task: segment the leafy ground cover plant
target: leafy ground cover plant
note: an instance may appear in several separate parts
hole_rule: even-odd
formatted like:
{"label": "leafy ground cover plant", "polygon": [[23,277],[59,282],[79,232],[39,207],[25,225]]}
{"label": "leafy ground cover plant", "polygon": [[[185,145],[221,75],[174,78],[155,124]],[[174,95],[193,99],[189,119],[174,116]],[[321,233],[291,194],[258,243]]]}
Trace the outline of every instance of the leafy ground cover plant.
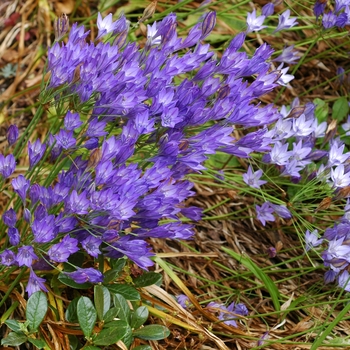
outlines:
{"label": "leafy ground cover plant", "polygon": [[[332,313],[347,300],[340,295],[335,298],[324,324],[312,326],[306,318],[314,316],[311,310],[302,315],[298,310],[312,307],[309,299],[318,297],[323,283],[293,301],[294,288],[285,289],[286,277],[271,278],[275,268],[281,266],[281,274],[295,272],[299,277],[322,269],[321,256],[331,268],[325,279],[331,282],[337,275],[341,288],[347,289],[347,265],[346,214],[335,228],[326,230],[325,241],[318,235],[339,219],[348,184],[347,153],[343,141],[334,137],[338,130],[342,136],[348,131],[344,118],[348,110],[346,97],[333,104],[333,118],[342,123],[342,130],[328,124],[328,103],[321,100],[306,103],[296,99],[274,104],[268,101],[272,91],[280,85],[291,87],[293,76],[283,64],[296,64],[294,71],[307,61],[308,53],[321,35],[326,41],[343,37],[342,32],[323,31],[318,27],[312,27],[319,34],[301,60],[295,44],[275,53],[272,47],[262,42],[255,48],[251,41],[264,30],[275,38],[285,29],[297,30],[296,24],[305,20],[296,6],[289,9],[276,2],[252,9],[240,2],[238,33],[217,58],[205,42],[217,19],[227,21],[224,13],[202,12],[202,17],[194,14],[193,26],[178,38],[176,17],[173,13],[147,27],[146,40],[139,46],[133,42],[134,28],[124,17],[98,16],[96,34],[73,24],[67,39],[55,42],[48,51],[47,69],[51,76],[41,84],[40,104],[28,128],[20,133],[14,125],[8,131],[8,146],[0,160],[4,192],[8,197],[3,213],[1,257],[3,279],[7,285],[0,305],[6,310],[2,319],[12,331],[2,341],[3,345],[17,345],[30,342],[36,346],[52,348],[57,341],[65,347],[92,349],[108,346],[150,348],[145,342],[166,338],[170,332],[162,325],[143,325],[149,314],[200,335],[198,344],[208,341],[223,349],[228,347],[211,331],[218,326],[227,331],[221,335],[248,346],[298,345],[288,334],[283,337],[283,329],[293,317],[299,321],[293,329],[298,337],[323,333],[313,345],[316,349],[347,314],[348,306],[331,321]],[[201,210],[184,202],[194,195],[192,182],[224,189],[225,199],[212,205],[208,212],[239,198],[245,205],[226,215],[204,216],[207,222],[235,217],[240,220],[254,219],[252,229],[262,242],[265,228],[277,227],[280,237],[299,235],[297,246],[303,255],[293,254],[294,245],[284,241],[286,252],[271,238],[268,254],[259,252],[263,259],[283,259],[272,265],[257,264],[249,255],[226,248],[225,253],[242,267],[238,274],[232,267],[214,264],[227,275],[215,283],[209,279],[201,285],[199,302],[173,272],[172,268],[187,276],[190,270],[168,265],[159,253],[156,258],[149,244],[151,239],[162,247],[166,246],[165,240],[190,239],[193,234],[192,222],[201,219]],[[187,296],[178,301],[191,312],[186,311],[161,289],[151,284],[159,284],[159,275],[141,273],[155,262]],[[29,297],[25,324],[9,318],[19,304],[11,303],[10,295],[18,296],[19,282],[24,282]],[[49,116],[48,131],[41,133],[40,141],[34,138],[38,121],[45,115]],[[67,17],[63,16],[56,24],[57,40],[68,28]],[[261,324],[259,331],[248,331],[255,313]],[[144,22],[157,7],[152,3],[138,22]],[[70,303],[66,310],[61,303],[67,292]],[[212,323],[208,323],[194,318],[196,311]],[[347,70],[339,70],[339,78],[344,82]],[[347,10],[342,7],[335,10],[339,17]],[[185,8],[190,2],[186,1],[172,9]],[[239,240],[231,240],[231,247],[239,247]],[[180,13],[179,18],[191,19],[189,15]],[[330,247],[321,255],[327,240]],[[330,207],[334,217],[325,216]],[[237,158],[245,158],[247,162],[237,163]],[[301,265],[297,260],[306,260],[307,265]],[[234,288],[225,285],[232,280]],[[68,292],[76,288],[81,293]],[[224,159],[224,166],[216,166]]]}

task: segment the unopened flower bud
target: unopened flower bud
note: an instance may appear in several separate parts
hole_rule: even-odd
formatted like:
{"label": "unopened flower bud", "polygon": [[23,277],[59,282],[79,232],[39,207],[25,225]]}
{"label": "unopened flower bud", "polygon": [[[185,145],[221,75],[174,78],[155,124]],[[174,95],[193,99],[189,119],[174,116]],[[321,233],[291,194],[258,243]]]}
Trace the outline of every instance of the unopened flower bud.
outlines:
{"label": "unopened flower bud", "polygon": [[211,11],[206,14],[202,24],[202,33],[201,40],[202,40],[208,36],[215,26],[216,22],[216,13],[215,11]]}
{"label": "unopened flower bud", "polygon": [[54,23],[54,27],[55,37],[56,41],[60,40],[67,32],[69,27],[69,19],[67,15],[66,14],[62,14],[60,17],[55,19]]}
{"label": "unopened flower bud", "polygon": [[19,131],[16,125],[12,125],[8,128],[7,135],[7,139],[10,146],[12,146],[17,140],[19,135]]}

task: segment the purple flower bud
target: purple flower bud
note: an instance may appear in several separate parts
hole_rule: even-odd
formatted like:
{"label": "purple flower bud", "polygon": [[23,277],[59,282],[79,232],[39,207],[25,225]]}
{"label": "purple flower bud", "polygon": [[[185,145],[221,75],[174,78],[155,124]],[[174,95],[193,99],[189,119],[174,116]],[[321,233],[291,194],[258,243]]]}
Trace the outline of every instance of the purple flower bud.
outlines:
{"label": "purple flower bud", "polygon": [[28,152],[29,158],[30,168],[33,168],[40,160],[43,156],[45,152],[46,148],[46,145],[41,143],[39,139],[37,139],[32,145],[30,141],[28,143]]}
{"label": "purple flower bud", "polygon": [[19,135],[19,131],[17,126],[16,125],[12,125],[8,128],[7,135],[7,139],[10,146],[12,146],[17,140]]}
{"label": "purple flower bud", "polygon": [[28,190],[30,186],[30,181],[26,179],[23,175],[19,175],[18,177],[13,179],[12,181],[12,185],[15,191],[20,197],[22,201],[23,204],[25,204],[26,196]]}
{"label": "purple flower bud", "polygon": [[8,230],[8,235],[10,244],[13,246],[17,246],[20,242],[20,235],[18,229],[14,227],[10,227]]}
{"label": "purple flower bud", "polygon": [[201,40],[205,39],[208,36],[215,26],[216,22],[216,12],[214,11],[209,11],[205,16],[202,25],[202,35],[200,39]]}
{"label": "purple flower bud", "polygon": [[94,283],[98,283],[103,282],[103,274],[99,271],[92,268],[79,268],[75,271],[70,273],[66,273],[69,277],[73,279],[76,283],[81,284],[88,282]]}
{"label": "purple flower bud", "polygon": [[266,18],[267,17],[273,14],[274,12],[274,4],[272,3],[268,3],[262,7],[262,16],[263,14]]}
{"label": "purple flower bud", "polygon": [[61,39],[67,32],[69,27],[69,19],[67,15],[66,14],[62,14],[62,15],[54,20],[54,24],[55,40],[57,41]]}
{"label": "purple flower bud", "polygon": [[9,227],[14,227],[16,224],[17,220],[16,213],[13,208],[11,208],[5,212],[2,217],[3,220],[6,226],[7,225]]}
{"label": "purple flower bud", "polygon": [[0,173],[4,178],[8,178],[14,171],[16,166],[16,162],[14,156],[11,154],[5,157],[1,154],[0,155]]}
{"label": "purple flower bud", "polygon": [[31,200],[31,204],[34,205],[39,200],[40,194],[40,185],[36,184],[33,184],[30,188],[29,192],[29,196]]}
{"label": "purple flower bud", "polygon": [[35,218],[31,226],[34,236],[34,242],[41,243],[46,243],[51,241],[56,237],[58,232],[58,228],[55,224],[55,219],[54,215],[48,215],[43,218],[39,219]]}
{"label": "purple flower bud", "polygon": [[267,253],[269,257],[269,258],[273,258],[277,256],[277,251],[275,247],[270,247],[267,249]]}
{"label": "purple flower bud", "polygon": [[185,307],[185,309],[191,305],[191,304],[188,297],[186,295],[182,294],[178,295],[176,297],[178,304],[180,304],[184,309]]}
{"label": "purple flower bud", "polygon": [[24,210],[24,214],[23,216],[25,221],[30,224],[31,222],[31,213],[29,209],[25,208]]}

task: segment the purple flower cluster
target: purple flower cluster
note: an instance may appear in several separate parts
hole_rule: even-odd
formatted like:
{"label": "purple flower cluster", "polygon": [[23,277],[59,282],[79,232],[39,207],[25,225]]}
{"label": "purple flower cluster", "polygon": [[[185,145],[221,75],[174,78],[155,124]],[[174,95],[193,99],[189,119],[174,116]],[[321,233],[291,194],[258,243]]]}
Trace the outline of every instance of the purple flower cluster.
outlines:
{"label": "purple flower cluster", "polygon": [[[218,319],[222,321],[226,324],[234,327],[238,327],[236,321],[239,316],[247,316],[249,312],[246,306],[242,303],[238,303],[232,302],[230,305],[226,306],[223,304],[214,302],[210,302],[206,307],[209,311],[213,313],[218,314]],[[178,303],[184,308],[188,308],[192,306],[192,305],[187,296],[183,294],[181,294],[176,297]]]}
{"label": "purple flower cluster", "polygon": [[350,0],[335,0],[331,8],[327,1],[317,0],[314,6],[314,13],[317,19],[322,15],[322,24],[325,29],[329,29],[333,27],[337,27],[342,28],[350,24]]}
{"label": "purple flower cluster", "polygon": [[[49,160],[65,162],[65,166],[51,185],[44,185],[27,176],[20,175],[12,179],[12,188],[21,200],[23,210],[17,212],[11,208],[3,216],[3,222],[8,228],[9,247],[0,253],[1,263],[6,266],[29,266],[30,272],[27,290],[29,294],[40,289],[45,290],[43,279],[35,275],[34,266],[44,261],[52,267],[68,261],[70,256],[81,249],[90,260],[101,255],[111,259],[128,258],[145,270],[153,264],[148,238],[189,239],[193,236],[192,226],[181,222],[183,216],[197,221],[202,214],[198,208],[184,208],[184,200],[193,195],[192,186],[185,175],[205,169],[204,160],[218,150],[246,158],[253,151],[270,151],[271,134],[265,127],[282,117],[272,105],[262,106],[255,104],[260,96],[285,83],[286,68],[275,69],[270,61],[273,50],[266,44],[261,45],[251,57],[239,50],[245,39],[245,33],[238,34],[231,42],[219,61],[203,42],[215,25],[215,12],[208,12],[191,30],[186,38],[178,38],[176,30],[176,16],[171,14],[148,28],[147,41],[143,47],[126,42],[129,24],[123,15],[114,22],[112,16],[98,17],[98,40],[89,43],[85,40],[89,34],[84,28],[73,25],[66,43],[56,42],[48,51],[48,66],[51,76],[47,89],[42,94],[48,102],[64,100],[73,95],[78,102],[74,110],[66,111],[61,129],[43,141],[28,142],[28,155],[31,170]],[[102,273],[90,267],[77,267],[77,271],[66,273],[77,283],[104,281]],[[0,157],[0,173],[5,179],[15,171],[15,157],[11,154]],[[237,141],[232,135],[235,124],[245,128],[258,127],[257,131],[249,133]],[[18,135],[12,127],[8,135],[9,143],[13,144]],[[248,181],[257,186],[263,183],[253,179]]]}

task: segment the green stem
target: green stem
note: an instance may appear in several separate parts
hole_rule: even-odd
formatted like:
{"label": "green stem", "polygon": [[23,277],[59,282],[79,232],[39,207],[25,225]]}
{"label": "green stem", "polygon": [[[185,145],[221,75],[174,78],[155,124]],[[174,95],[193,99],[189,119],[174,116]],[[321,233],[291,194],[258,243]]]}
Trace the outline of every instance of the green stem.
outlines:
{"label": "green stem", "polygon": [[22,267],[22,269],[7,291],[4,296],[0,301],[0,308],[3,305],[11,293],[12,291],[17,285],[23,276],[27,268],[28,267]]}

